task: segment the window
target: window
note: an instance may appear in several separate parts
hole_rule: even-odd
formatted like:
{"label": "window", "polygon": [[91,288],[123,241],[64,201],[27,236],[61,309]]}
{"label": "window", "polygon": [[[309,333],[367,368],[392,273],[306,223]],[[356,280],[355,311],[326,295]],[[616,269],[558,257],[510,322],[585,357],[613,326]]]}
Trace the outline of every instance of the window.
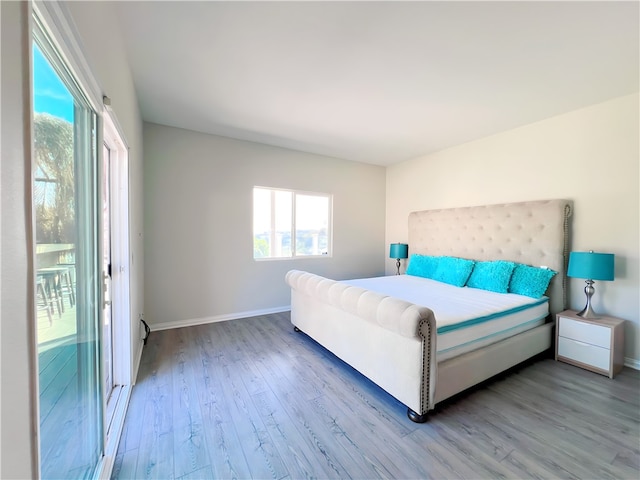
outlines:
{"label": "window", "polygon": [[318,193],[301,192],[290,190],[254,187],[253,191],[254,213],[254,259],[287,258],[298,257],[327,256],[331,255],[331,221],[332,199],[331,195]]}

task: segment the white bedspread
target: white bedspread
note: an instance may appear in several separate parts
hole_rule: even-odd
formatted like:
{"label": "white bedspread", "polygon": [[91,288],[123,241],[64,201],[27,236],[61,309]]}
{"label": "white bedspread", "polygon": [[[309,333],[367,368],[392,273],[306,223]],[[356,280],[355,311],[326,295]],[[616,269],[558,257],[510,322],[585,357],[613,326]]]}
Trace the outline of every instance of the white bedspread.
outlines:
{"label": "white bedspread", "polygon": [[542,300],[520,295],[499,293],[466,287],[458,287],[425,278],[409,275],[394,275],[381,277],[347,280],[343,283],[363,288],[400,299],[429,308],[433,311],[436,319],[438,333],[443,333],[466,323],[476,323],[481,319],[486,319],[501,315],[505,312],[522,310],[532,306],[546,303],[546,296]]}

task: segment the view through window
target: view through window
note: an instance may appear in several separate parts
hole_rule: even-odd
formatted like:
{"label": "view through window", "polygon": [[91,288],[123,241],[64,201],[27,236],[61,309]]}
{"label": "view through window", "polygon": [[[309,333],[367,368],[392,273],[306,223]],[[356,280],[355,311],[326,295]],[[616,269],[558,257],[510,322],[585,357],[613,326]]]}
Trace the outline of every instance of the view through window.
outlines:
{"label": "view through window", "polygon": [[254,187],[253,191],[254,213],[253,233],[254,237],[254,259],[287,258],[295,257],[324,256],[331,256],[331,227],[332,197],[328,194],[303,192],[291,190]]}

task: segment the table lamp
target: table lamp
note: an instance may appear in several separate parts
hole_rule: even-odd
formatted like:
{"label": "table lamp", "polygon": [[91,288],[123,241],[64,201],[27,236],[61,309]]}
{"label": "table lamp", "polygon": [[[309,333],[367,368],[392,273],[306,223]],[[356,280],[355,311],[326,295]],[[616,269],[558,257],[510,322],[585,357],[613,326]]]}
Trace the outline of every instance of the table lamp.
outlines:
{"label": "table lamp", "polygon": [[576,315],[589,319],[596,319],[600,317],[592,310],[591,299],[595,291],[593,285],[595,280],[599,280],[610,281],[614,280],[614,254],[604,253],[590,252],[570,252],[567,276],[586,279],[585,283],[587,284],[584,289],[587,299],[586,307]]}
{"label": "table lamp", "polygon": [[397,275],[401,274],[400,273],[400,260],[408,258],[408,245],[400,243],[394,243],[390,245],[389,258],[396,258]]}

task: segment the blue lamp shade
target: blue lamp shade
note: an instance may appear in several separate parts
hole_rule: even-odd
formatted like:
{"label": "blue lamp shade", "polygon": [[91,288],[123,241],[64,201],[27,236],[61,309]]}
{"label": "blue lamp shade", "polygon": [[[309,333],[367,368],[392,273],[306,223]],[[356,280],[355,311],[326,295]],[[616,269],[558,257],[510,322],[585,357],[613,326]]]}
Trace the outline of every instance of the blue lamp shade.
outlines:
{"label": "blue lamp shade", "polygon": [[400,259],[404,259],[408,258],[408,245],[400,243],[390,244],[389,258]]}
{"label": "blue lamp shade", "polygon": [[571,277],[593,280],[614,281],[614,254],[590,252],[571,252],[569,260],[567,275]]}

